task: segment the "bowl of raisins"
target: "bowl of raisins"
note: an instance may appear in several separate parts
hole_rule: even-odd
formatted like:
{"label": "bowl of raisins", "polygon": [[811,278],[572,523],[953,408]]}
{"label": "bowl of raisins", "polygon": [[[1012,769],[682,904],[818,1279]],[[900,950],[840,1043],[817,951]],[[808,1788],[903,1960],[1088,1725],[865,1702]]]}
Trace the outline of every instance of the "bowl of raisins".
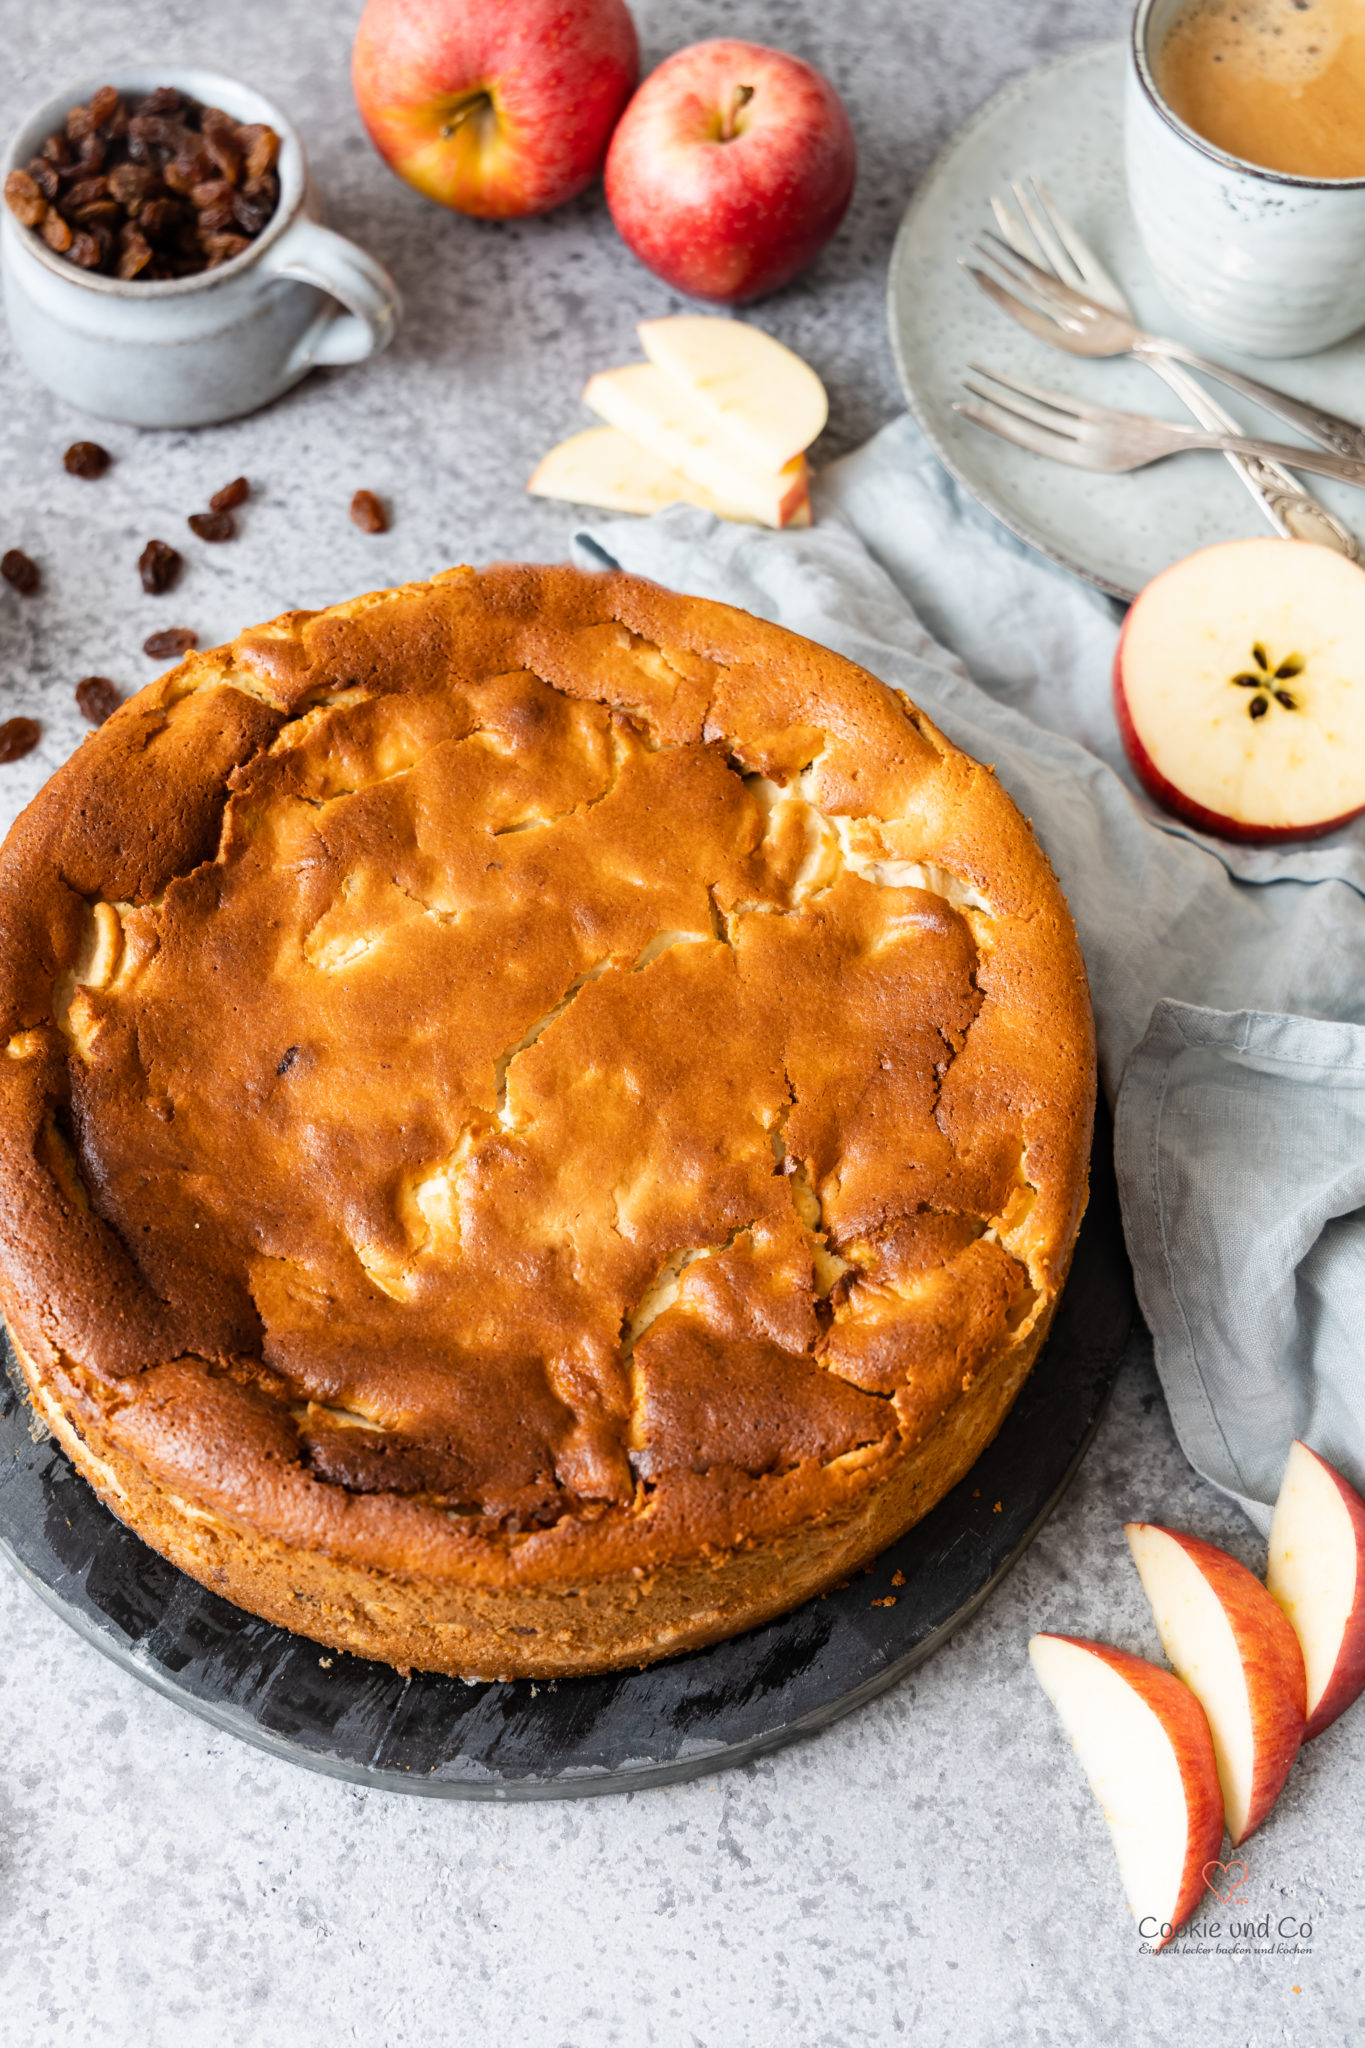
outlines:
{"label": "bowl of raisins", "polygon": [[299,135],[280,109],[248,85],[206,70],[158,66],[115,72],[49,99],[21,124],[0,167],[0,252],[5,308],[16,350],[37,378],[84,411],[143,426],[187,427],[236,417],[269,402],[317,366],[359,362],[388,345],[399,317],[398,293],[386,269],[358,245],[324,227]]}

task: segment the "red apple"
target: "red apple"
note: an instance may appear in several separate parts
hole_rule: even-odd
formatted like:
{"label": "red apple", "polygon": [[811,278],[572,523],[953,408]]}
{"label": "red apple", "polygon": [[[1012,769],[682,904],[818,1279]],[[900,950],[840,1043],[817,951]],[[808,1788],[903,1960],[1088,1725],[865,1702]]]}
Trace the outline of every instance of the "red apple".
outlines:
{"label": "red apple", "polygon": [[1276,1504],[1270,1534],[1267,1588],[1286,1613],[1300,1641],[1307,1672],[1307,1741],[1323,1732],[1365,1688],[1365,1499],[1324,1459],[1297,1439],[1292,1446]]}
{"label": "red apple", "polygon": [[1261,1823],[1281,1790],[1301,1743],[1306,1717],[1306,1681],[1303,1657],[1293,1630],[1279,1606],[1253,1574],[1222,1550],[1190,1535],[1142,1523],[1130,1523],[1125,1531],[1172,1668],[1202,1703],[1211,1728],[1231,1840],[1237,1846]]}
{"label": "red apple", "polygon": [[1120,639],[1114,667],[1114,703],[1124,746],[1141,781],[1159,803],[1203,830],[1237,840],[1266,843],[1317,836],[1340,827],[1365,808],[1365,571],[1330,548],[1267,537],[1216,544],[1188,556],[1154,579],[1133,602]]}
{"label": "red apple", "polygon": [[851,197],[856,175],[856,145],[843,102],[822,74],[790,55],[742,40],[720,39],[698,43],[669,57],[640,87],[618,125],[607,156],[607,201],[618,231],[641,262],[672,287],[694,297],[731,305],[778,290],[815,257],[838,226]]}
{"label": "red apple", "polygon": [[1177,1678],[1149,1662],[1106,1644],[1042,1633],[1028,1646],[1035,1673],[1063,1722],[1109,1825],[1125,1891],[1142,1939],[1162,1948],[1190,1915],[1206,1887],[1206,1868],[1218,1858],[1223,1838],[1223,1805],[1209,1724],[1197,1699]]}
{"label": "red apple", "polygon": [[633,20],[623,0],[367,0],[353,49],[352,74],[356,101],[373,143],[392,169],[424,195],[459,212],[487,218],[507,218],[543,212],[577,195],[600,170],[613,127],[638,78],[638,46]]}

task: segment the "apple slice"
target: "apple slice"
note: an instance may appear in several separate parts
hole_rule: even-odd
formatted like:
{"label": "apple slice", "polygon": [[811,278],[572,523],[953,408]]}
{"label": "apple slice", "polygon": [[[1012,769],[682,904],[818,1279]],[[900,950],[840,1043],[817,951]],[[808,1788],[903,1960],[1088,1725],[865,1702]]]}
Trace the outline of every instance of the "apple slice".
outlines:
{"label": "apple slice", "polygon": [[732,508],[730,515],[777,528],[791,523],[794,514],[808,501],[808,469],[802,455],[778,469],[767,469],[751,461],[712,421],[696,399],[651,362],[605,371],[591,378],[584,391],[584,401],[608,423]]}
{"label": "apple slice", "polygon": [[1129,1523],[1126,1533],[1166,1654],[1177,1674],[1201,1701],[1211,1728],[1231,1840],[1237,1846],[1262,1822],[1282,1788],[1303,1737],[1306,1700],[1304,1661],[1294,1632],[1279,1606],[1252,1573],[1222,1550],[1190,1535],[1143,1523]]}
{"label": "apple slice", "polygon": [[637,330],[648,359],[691,395],[719,433],[728,434],[738,449],[765,471],[779,470],[813,443],[826,424],[829,406],[825,389],[815,371],[791,350],[751,324],[718,316],[682,315],[641,322]]}
{"label": "apple slice", "polygon": [[[649,514],[681,501],[730,519],[741,519],[748,516],[671,468],[614,428],[602,427],[584,431],[559,444],[544,457],[528,482],[527,489],[534,495],[624,512]],[[810,525],[809,499],[792,511],[787,525]]]}
{"label": "apple slice", "polygon": [[1292,1444],[1275,1508],[1270,1535],[1266,1587],[1289,1618],[1301,1646],[1307,1673],[1307,1741],[1323,1732],[1365,1688],[1365,1499],[1325,1460],[1298,1439]]}
{"label": "apple slice", "polygon": [[1129,610],[1115,659],[1114,694],[1119,727],[1134,770],[1156,801],[1201,829],[1243,841],[1267,842],[1316,836],[1341,826],[1365,808],[1365,570],[1325,546],[1267,537],[1222,543],[1199,550],[1153,579]]}
{"label": "apple slice", "polygon": [[1188,1918],[1205,1889],[1205,1867],[1218,1858],[1223,1838],[1223,1804],[1210,1728],[1199,1701],[1176,1677],[1143,1659],[1104,1644],[1055,1634],[1034,1635],[1028,1649],[1036,1676],[1062,1720],[1109,1826],[1127,1899],[1143,1937],[1161,1948]]}

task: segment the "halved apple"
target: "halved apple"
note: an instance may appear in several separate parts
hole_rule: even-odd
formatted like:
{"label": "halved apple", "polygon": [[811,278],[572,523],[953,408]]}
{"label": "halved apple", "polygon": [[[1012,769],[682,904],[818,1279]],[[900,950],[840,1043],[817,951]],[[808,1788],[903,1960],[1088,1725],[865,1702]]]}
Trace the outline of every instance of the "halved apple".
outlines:
{"label": "halved apple", "polygon": [[718,432],[726,433],[752,462],[767,471],[778,471],[812,444],[826,425],[829,407],[825,389],[815,371],[790,349],[750,323],[716,316],[681,315],[640,322],[637,330],[648,359],[694,398]]}
{"label": "halved apple", "polygon": [[1280,1607],[1250,1571],[1222,1550],[1191,1535],[1143,1523],[1129,1523],[1125,1531],[1167,1655],[1176,1673],[1201,1701],[1211,1728],[1230,1837],[1237,1846],[1262,1822],[1282,1788],[1302,1741],[1306,1716],[1306,1677],[1298,1640]]}
{"label": "halved apple", "polygon": [[599,416],[664,463],[734,509],[727,515],[774,527],[786,526],[809,501],[807,464],[801,455],[780,468],[768,469],[750,460],[684,388],[649,361],[599,373],[588,381],[583,399]]}
{"label": "halved apple", "polygon": [[1323,1732],[1365,1688],[1365,1499],[1325,1460],[1298,1439],[1292,1444],[1274,1512],[1270,1537],[1266,1586],[1287,1616],[1301,1645],[1307,1676],[1307,1741]]}
{"label": "halved apple", "polygon": [[1225,1819],[1212,1738],[1204,1711],[1192,1693],[1173,1675],[1125,1651],[1092,1641],[1046,1633],[1033,1636],[1028,1649],[1034,1671],[1062,1720],[1109,1826],[1127,1899],[1144,1939],[1161,1948],[1191,1915],[1206,1886],[1205,1867],[1219,1857]]}
{"label": "halved apple", "polygon": [[[648,514],[679,502],[691,504],[730,519],[747,519],[748,513],[664,464],[637,443],[612,427],[599,427],[576,434],[549,451],[528,481],[527,490],[534,495],[617,511]],[[809,499],[790,510],[787,525],[810,525]]]}
{"label": "halved apple", "polygon": [[1325,546],[1267,537],[1215,544],[1181,560],[1146,586],[1128,612],[1113,668],[1115,708],[1125,747],[1139,778],[1160,804],[1204,830],[1243,841],[1267,842],[1316,836],[1334,830],[1365,809],[1365,571]]}

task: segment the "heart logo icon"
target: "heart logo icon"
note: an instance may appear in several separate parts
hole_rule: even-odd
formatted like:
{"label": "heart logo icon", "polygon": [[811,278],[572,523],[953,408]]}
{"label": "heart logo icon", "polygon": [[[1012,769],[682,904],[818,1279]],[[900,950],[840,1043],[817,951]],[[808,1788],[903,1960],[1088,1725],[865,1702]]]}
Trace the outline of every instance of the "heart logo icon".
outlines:
{"label": "heart logo icon", "polygon": [[1206,1885],[1227,1906],[1244,1904],[1244,1890],[1249,1878],[1248,1866],[1241,1859],[1230,1862],[1212,1861],[1205,1865],[1203,1874]]}

